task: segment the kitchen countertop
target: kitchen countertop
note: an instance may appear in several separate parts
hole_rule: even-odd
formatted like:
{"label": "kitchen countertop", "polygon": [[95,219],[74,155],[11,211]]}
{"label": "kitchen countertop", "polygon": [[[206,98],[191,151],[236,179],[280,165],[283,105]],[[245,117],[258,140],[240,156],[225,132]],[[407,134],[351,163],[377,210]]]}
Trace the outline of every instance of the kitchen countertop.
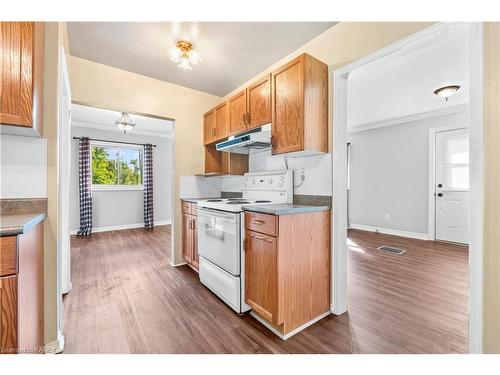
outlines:
{"label": "kitchen countertop", "polygon": [[18,214],[12,213],[0,215],[0,237],[17,235],[26,233],[27,232],[46,218],[46,213],[20,213]]}
{"label": "kitchen countertop", "polygon": [[289,204],[271,204],[253,205],[249,205],[243,206],[243,210],[246,211],[257,212],[266,214],[279,215],[285,215],[305,213],[325,211],[330,210],[329,206],[303,205],[295,204],[291,203]]}
{"label": "kitchen countertop", "polygon": [[201,200],[214,199],[222,199],[219,197],[206,197],[204,198],[181,198],[182,201],[193,203],[196,203]]}

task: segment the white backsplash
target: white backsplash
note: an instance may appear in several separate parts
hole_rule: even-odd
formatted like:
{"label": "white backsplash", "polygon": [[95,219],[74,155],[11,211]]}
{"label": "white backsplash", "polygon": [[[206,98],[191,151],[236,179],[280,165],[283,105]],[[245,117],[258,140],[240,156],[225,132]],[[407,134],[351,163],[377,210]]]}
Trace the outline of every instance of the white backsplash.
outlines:
{"label": "white backsplash", "polygon": [[47,140],[43,138],[28,137],[2,134],[0,136],[1,151],[0,156],[0,173],[1,177],[0,194],[0,198],[42,198],[47,196]]}
{"label": "white backsplash", "polygon": [[179,181],[179,196],[182,198],[195,198],[214,197],[218,197],[221,195],[222,185],[222,177],[216,177],[218,176],[210,177],[186,176],[180,176]]}
{"label": "white backsplash", "polygon": [[[326,153],[312,156],[294,157],[287,157],[288,168],[294,170],[294,187],[294,194],[301,195],[315,195],[332,196],[332,153]],[[271,155],[271,150],[266,150],[262,151],[252,150],[249,159],[249,171],[254,172],[268,170],[286,169],[285,158],[283,155]],[[303,172],[306,179],[301,183],[300,176]]]}

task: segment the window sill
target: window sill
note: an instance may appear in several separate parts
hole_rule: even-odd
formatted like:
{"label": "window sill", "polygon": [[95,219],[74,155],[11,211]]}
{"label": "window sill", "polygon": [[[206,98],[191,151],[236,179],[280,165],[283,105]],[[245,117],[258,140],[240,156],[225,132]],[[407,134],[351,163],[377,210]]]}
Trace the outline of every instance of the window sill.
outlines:
{"label": "window sill", "polygon": [[94,191],[139,191],[144,190],[143,186],[141,185],[135,185],[131,186],[123,185],[103,185],[101,186],[92,186],[91,190]]}

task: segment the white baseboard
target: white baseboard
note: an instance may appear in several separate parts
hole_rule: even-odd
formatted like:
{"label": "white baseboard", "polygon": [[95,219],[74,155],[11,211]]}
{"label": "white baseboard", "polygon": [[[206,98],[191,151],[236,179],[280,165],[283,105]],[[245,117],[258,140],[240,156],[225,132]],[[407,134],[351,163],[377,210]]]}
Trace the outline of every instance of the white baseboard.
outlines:
{"label": "white baseboard", "polygon": [[[130,224],[113,226],[100,227],[96,227],[92,229],[92,233],[96,233],[103,232],[121,230],[138,228],[142,228],[144,227],[144,223],[138,223],[134,224]],[[170,225],[171,224],[171,220],[165,220],[161,221],[155,221],[154,224],[156,226],[166,225]],[[77,234],[77,230],[71,230],[69,235],[75,235]]]}
{"label": "white baseboard", "polygon": [[64,335],[61,335],[60,339],[54,341],[47,344],[45,344],[44,349],[46,354],[57,354],[63,352],[65,339]]}
{"label": "white baseboard", "polygon": [[404,231],[386,228],[380,227],[375,227],[361,224],[357,224],[351,223],[350,226],[351,229],[356,229],[366,231],[375,232],[392,235],[411,238],[423,240],[430,240],[428,233],[423,233]]}

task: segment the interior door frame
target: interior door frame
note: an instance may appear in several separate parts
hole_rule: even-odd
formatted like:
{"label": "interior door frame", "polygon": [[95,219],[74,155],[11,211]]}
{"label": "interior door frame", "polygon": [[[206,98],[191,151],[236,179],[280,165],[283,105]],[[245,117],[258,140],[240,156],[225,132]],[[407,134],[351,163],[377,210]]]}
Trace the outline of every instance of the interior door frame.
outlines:
{"label": "interior door frame", "polygon": [[[332,271],[332,299],[331,312],[338,315],[347,311],[347,225],[347,80],[351,72],[362,66],[391,54],[398,54],[410,51],[420,42],[424,42],[437,33],[450,29],[461,23],[437,23],[408,37],[372,53],[332,72],[333,84],[333,98],[334,118],[332,140],[334,147],[333,175],[334,179],[333,190]],[[468,23],[469,46],[469,116],[470,180],[471,228],[469,250],[469,353],[482,353],[483,324],[482,313],[483,290],[482,283],[483,267],[482,263],[483,253],[483,136],[483,30],[482,23]]]}
{"label": "interior door frame", "polygon": [[436,240],[436,204],[435,197],[436,173],[435,175],[436,167],[436,134],[456,130],[468,130],[470,134],[469,126],[466,124],[455,124],[436,128],[429,128],[429,156],[428,199],[428,240]]}

